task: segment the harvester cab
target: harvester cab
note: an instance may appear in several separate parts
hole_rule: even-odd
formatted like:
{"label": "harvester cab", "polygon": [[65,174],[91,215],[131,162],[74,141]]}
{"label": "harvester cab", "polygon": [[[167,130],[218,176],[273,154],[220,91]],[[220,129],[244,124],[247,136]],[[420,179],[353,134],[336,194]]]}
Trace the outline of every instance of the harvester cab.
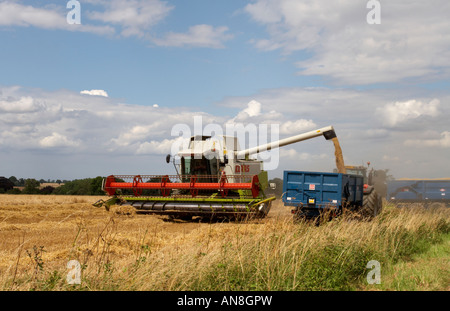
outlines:
{"label": "harvester cab", "polygon": [[[181,179],[185,179],[194,176],[206,182],[216,182],[218,177],[226,175],[229,182],[237,182],[251,179],[255,175],[264,178],[261,174],[267,173],[263,169],[263,161],[252,159],[247,156],[239,158],[237,154],[240,150],[239,142],[236,137],[226,136],[219,136],[215,137],[205,136],[192,136],[190,140],[188,148],[180,151],[177,154],[172,160],[176,170]],[[171,156],[167,155],[166,159],[169,163]]]}
{"label": "harvester cab", "polygon": [[[103,190],[112,197],[108,204],[102,204],[108,208],[111,204],[130,205],[134,207],[137,213],[168,215],[173,218],[188,220],[195,216],[206,218],[220,217],[239,219],[250,217],[255,218],[264,218],[268,213],[275,197],[266,197],[265,191],[269,185],[267,172],[263,168],[263,161],[251,158],[252,155],[323,135],[328,140],[336,137],[333,127],[330,126],[251,148],[241,150],[237,138],[229,136],[195,136],[191,137],[187,148],[181,150],[172,159],[177,175],[110,175],[103,181]],[[169,154],[165,159],[169,164],[172,158]]]}

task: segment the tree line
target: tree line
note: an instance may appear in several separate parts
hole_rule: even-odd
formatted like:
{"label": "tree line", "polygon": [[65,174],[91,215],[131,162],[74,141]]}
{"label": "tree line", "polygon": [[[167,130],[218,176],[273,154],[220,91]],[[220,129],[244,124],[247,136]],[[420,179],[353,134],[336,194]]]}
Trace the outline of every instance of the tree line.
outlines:
{"label": "tree line", "polygon": [[[103,195],[105,194],[102,188],[102,183],[103,177],[99,176],[94,178],[77,179],[72,181],[64,180],[51,181],[39,180],[31,178],[25,179],[21,178],[19,179],[12,175],[10,178],[3,180],[0,184],[0,193],[13,194],[47,194],[70,195]],[[41,188],[41,183],[56,183],[61,185],[55,187],[50,185]]]}

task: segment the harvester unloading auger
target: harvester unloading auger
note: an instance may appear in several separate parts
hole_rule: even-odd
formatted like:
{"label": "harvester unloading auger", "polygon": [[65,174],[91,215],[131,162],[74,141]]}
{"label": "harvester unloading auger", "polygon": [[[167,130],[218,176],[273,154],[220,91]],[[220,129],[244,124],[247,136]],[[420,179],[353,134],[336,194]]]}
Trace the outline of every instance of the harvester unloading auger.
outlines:
{"label": "harvester unloading auger", "polygon": [[[103,190],[112,197],[106,202],[99,202],[96,206],[105,206],[107,210],[112,204],[129,205],[135,208],[137,213],[168,215],[172,218],[188,220],[195,216],[199,216],[205,218],[224,217],[232,219],[253,218],[264,218],[268,213],[275,197],[266,197],[265,191],[269,185],[267,171],[263,170],[262,161],[248,158],[252,155],[323,135],[328,140],[336,137],[333,126],[323,128],[244,150],[240,150],[237,138],[229,136],[221,136],[220,141],[212,140],[210,136],[195,136],[190,139],[189,148],[178,152],[179,164],[172,158],[178,175],[110,175],[103,180]],[[172,160],[169,154],[166,158],[167,164]]]}

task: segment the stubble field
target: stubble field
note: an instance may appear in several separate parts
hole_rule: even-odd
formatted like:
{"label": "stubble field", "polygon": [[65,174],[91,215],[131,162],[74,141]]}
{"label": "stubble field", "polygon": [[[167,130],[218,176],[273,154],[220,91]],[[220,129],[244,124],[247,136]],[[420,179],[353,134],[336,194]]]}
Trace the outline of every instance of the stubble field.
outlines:
{"label": "stubble field", "polygon": [[[388,206],[375,220],[368,222],[348,217],[342,217],[318,226],[310,223],[293,223],[290,210],[277,200],[266,219],[243,222],[193,222],[169,221],[166,217],[153,215],[137,215],[128,210],[114,208],[108,212],[103,208],[97,208],[91,205],[102,197],[82,196],[0,195],[0,290],[263,290],[449,290],[449,209],[441,208],[431,210],[422,208],[404,209]],[[383,271],[381,284],[368,284],[366,277],[369,271],[366,266],[370,260],[379,260]],[[73,267],[66,266],[71,259],[80,262],[81,284],[69,284],[66,276],[72,277]]]}

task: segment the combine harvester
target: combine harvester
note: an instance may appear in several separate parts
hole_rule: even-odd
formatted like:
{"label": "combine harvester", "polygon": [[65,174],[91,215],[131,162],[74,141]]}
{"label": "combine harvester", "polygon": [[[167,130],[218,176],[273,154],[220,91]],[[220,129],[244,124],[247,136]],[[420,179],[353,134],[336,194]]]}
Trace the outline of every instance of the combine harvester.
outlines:
{"label": "combine harvester", "polygon": [[[252,155],[323,135],[328,140],[337,137],[332,126],[323,128],[244,150],[239,150],[238,138],[229,136],[220,136],[220,141],[212,141],[211,136],[195,136],[190,139],[189,148],[178,153],[180,163],[173,162],[178,175],[110,175],[103,180],[103,189],[111,198],[105,202],[101,200],[93,205],[98,206],[104,206],[108,210],[112,204],[133,206],[137,213],[167,215],[173,219],[189,220],[193,217],[198,216],[209,219],[217,217],[222,217],[230,219],[263,218],[268,214],[271,204],[275,197],[266,197],[265,192],[268,186],[268,174],[263,169],[263,161],[248,158]],[[169,154],[165,160],[170,164],[171,158]]]}

